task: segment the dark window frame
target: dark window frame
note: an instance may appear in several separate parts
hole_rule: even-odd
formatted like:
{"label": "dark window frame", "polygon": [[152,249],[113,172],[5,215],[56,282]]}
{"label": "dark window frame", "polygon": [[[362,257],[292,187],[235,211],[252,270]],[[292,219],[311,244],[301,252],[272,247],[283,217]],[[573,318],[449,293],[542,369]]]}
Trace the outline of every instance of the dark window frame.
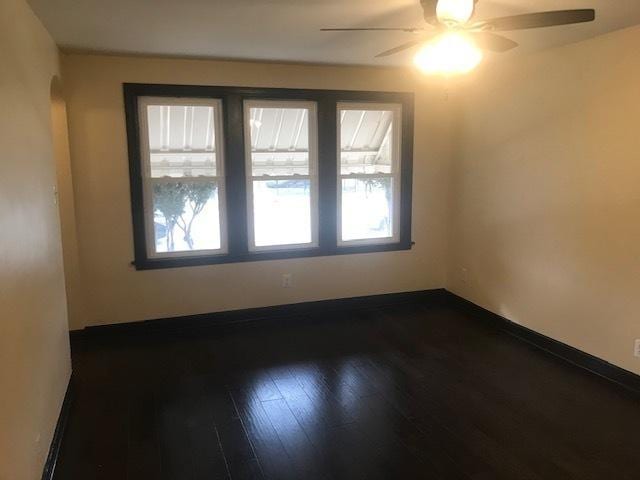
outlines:
{"label": "dark window frame", "polygon": [[[137,270],[141,270],[280,259],[378,252],[408,250],[412,248],[411,229],[414,116],[414,94],[407,92],[384,92],[237,87],[123,83],[129,163],[130,187],[135,259],[132,263]],[[142,167],[139,135],[138,98],[147,96],[181,98],[213,98],[222,100],[227,222],[228,254],[216,254],[152,258],[147,254],[144,212]],[[318,122],[318,246],[314,248],[252,252],[248,251],[245,164],[244,119],[243,101],[248,99],[267,100],[303,100],[316,102]],[[394,103],[402,105],[401,155],[400,162],[400,234],[398,242],[366,245],[338,246],[337,231],[337,104],[345,102],[372,103]]]}

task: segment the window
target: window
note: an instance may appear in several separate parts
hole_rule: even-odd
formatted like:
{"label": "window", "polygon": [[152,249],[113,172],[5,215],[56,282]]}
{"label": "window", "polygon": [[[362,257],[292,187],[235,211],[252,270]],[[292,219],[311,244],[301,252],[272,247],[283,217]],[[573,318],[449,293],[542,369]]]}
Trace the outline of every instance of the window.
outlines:
{"label": "window", "polygon": [[221,101],[213,99],[209,100],[143,97],[139,102],[141,148],[143,165],[145,221],[149,257],[162,257],[211,254],[226,253],[226,235],[224,219],[224,182],[222,149],[217,139],[221,138]]}
{"label": "window", "polygon": [[384,243],[397,242],[399,237],[400,174],[399,163],[400,153],[401,105],[396,105],[341,103],[338,107],[339,134],[338,138],[339,156],[338,194],[339,202],[338,243],[342,245]]}
{"label": "window", "polygon": [[135,268],[146,269],[286,258],[406,250],[411,248],[411,189],[413,129],[413,94],[403,93],[134,84],[123,85],[128,139]]}
{"label": "window", "polygon": [[288,248],[306,248],[317,246],[317,134],[316,107],[314,102],[245,101],[244,110],[246,168],[247,176],[249,250],[253,251]]}

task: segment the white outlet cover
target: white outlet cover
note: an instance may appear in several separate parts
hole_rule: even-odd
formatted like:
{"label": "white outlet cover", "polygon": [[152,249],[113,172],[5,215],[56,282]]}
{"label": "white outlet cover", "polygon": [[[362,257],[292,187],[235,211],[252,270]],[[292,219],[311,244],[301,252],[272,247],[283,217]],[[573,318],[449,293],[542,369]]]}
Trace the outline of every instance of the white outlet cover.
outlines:
{"label": "white outlet cover", "polygon": [[640,358],[640,339],[636,339],[635,341],[634,352],[634,356]]}

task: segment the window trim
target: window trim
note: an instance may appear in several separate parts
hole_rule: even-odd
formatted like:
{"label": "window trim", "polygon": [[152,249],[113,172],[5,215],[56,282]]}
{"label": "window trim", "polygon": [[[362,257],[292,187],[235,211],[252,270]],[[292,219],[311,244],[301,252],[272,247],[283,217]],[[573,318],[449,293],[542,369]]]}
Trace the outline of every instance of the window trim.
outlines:
{"label": "window trim", "polygon": [[[313,249],[318,247],[318,212],[319,204],[318,181],[318,150],[317,103],[313,101],[306,101],[286,99],[278,100],[247,99],[243,100],[243,114],[245,119],[250,118],[250,108],[284,108],[295,108],[308,110],[309,170],[307,175],[255,176],[252,173],[251,127],[249,122],[244,121],[245,152],[245,172],[247,203],[247,224],[248,248],[251,253],[273,251],[285,251],[303,249]],[[301,179],[308,179],[310,183],[310,212],[311,242],[306,243],[257,246],[255,242],[253,196],[253,181],[280,180],[284,178]]]}
{"label": "window trim", "polygon": [[[409,92],[383,92],[204,86],[125,83],[123,87],[129,161],[133,247],[134,259],[131,263],[138,270],[308,257],[407,250],[412,248],[411,232],[414,94]],[[222,147],[224,151],[225,193],[228,254],[185,255],[157,258],[147,256],[139,129],[138,98],[147,97],[159,97],[220,99],[222,103]],[[250,252],[248,246],[245,142],[243,100],[296,100],[317,102],[318,172],[318,247]],[[337,136],[337,104],[341,103],[402,104],[401,176],[400,221],[399,241],[394,243],[339,246],[337,240]]]}
{"label": "window trim", "polygon": [[[401,144],[402,134],[402,104],[396,103],[339,102],[336,107],[337,135],[337,180],[337,195],[338,199],[337,210],[337,247],[388,244],[398,243],[400,239],[401,219],[401,211],[402,175],[401,160],[402,148]],[[341,143],[341,123],[339,119],[343,110],[382,111],[390,111],[393,115],[392,119],[393,123],[392,138],[393,154],[390,174],[377,173],[371,174],[352,174],[344,175],[341,171],[342,163],[341,156],[342,152]],[[342,240],[342,179],[361,179],[364,178],[392,178],[393,212],[392,236],[384,237],[346,240]]]}

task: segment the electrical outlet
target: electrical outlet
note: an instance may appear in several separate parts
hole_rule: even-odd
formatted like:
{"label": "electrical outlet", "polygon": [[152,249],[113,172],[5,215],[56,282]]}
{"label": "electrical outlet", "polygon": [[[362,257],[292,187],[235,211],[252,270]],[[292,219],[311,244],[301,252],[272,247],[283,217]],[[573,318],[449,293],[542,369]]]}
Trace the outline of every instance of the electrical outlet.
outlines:
{"label": "electrical outlet", "polygon": [[635,341],[634,352],[634,356],[640,358],[640,339],[636,339]]}
{"label": "electrical outlet", "polygon": [[287,273],[282,275],[282,287],[285,288],[290,288],[292,285],[292,275],[291,273]]}

